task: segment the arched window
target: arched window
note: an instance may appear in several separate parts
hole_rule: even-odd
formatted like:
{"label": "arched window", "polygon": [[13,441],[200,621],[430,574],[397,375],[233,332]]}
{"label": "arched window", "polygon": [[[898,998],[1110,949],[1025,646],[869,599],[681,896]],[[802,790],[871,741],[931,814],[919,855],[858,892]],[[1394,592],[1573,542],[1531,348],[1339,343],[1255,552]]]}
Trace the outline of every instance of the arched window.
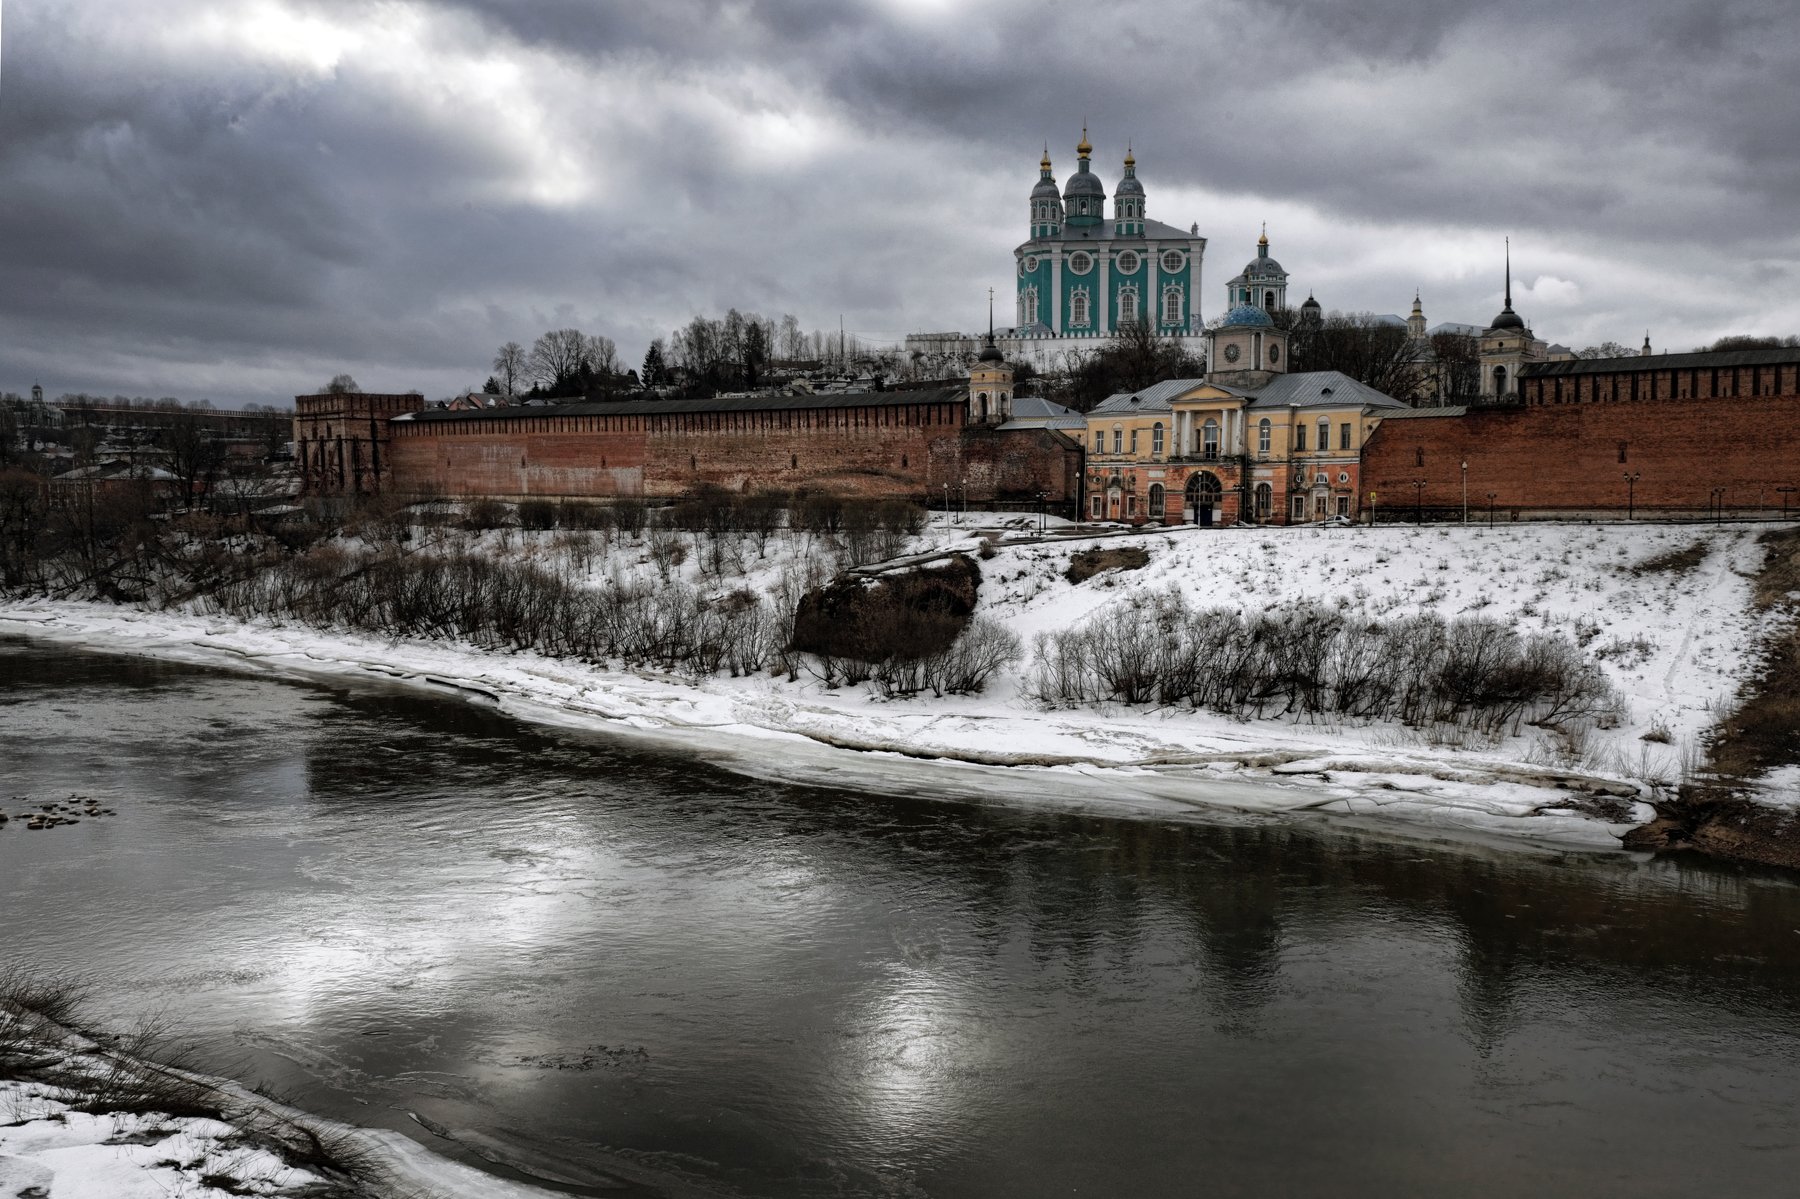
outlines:
{"label": "arched window", "polygon": [[1507,373],[1505,366],[1495,366],[1493,374],[1496,395],[1505,394]]}
{"label": "arched window", "polygon": [[1266,417],[1260,420],[1258,427],[1258,453],[1266,455],[1271,451],[1272,431],[1272,422]]}
{"label": "arched window", "polygon": [[1163,323],[1171,325],[1178,324],[1182,321],[1182,293],[1180,288],[1176,286],[1170,286],[1163,291]]}
{"label": "arched window", "polygon": [[1022,294],[1022,324],[1031,325],[1038,323],[1038,296],[1036,287],[1025,288]]}
{"label": "arched window", "polygon": [[1138,298],[1137,289],[1133,286],[1127,285],[1120,289],[1118,302],[1119,322],[1123,324],[1132,324],[1138,320]]}
{"label": "arched window", "polygon": [[1202,429],[1202,452],[1204,457],[1211,459],[1218,457],[1219,447],[1219,427],[1217,422],[1209,416],[1204,423]]}
{"label": "arched window", "polygon": [[1272,514],[1273,500],[1273,489],[1271,484],[1264,482],[1256,485],[1255,492],[1255,500],[1256,514],[1259,519],[1266,519]]}
{"label": "arched window", "polygon": [[1275,289],[1269,289],[1264,294],[1264,304],[1265,310],[1271,313],[1275,312],[1277,304],[1277,299]]}
{"label": "arched window", "polygon": [[1165,511],[1165,488],[1160,484],[1152,484],[1149,489],[1148,501],[1149,507],[1149,516],[1157,518],[1163,517]]}
{"label": "arched window", "polygon": [[1152,454],[1160,458],[1164,452],[1164,425],[1160,422],[1155,422],[1152,428]]}
{"label": "arched window", "polygon": [[1088,293],[1084,290],[1077,290],[1071,293],[1069,323],[1073,326],[1084,326],[1089,323],[1088,304]]}

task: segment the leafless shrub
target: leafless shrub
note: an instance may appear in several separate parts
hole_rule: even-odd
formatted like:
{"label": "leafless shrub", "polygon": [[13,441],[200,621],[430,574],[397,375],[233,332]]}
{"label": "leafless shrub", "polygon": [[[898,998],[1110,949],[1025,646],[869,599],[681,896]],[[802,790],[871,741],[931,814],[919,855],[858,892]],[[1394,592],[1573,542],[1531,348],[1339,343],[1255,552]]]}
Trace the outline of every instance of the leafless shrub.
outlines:
{"label": "leafless shrub", "polygon": [[1031,688],[1041,701],[1060,705],[1102,702],[1185,704],[1244,717],[1344,718],[1397,721],[1413,727],[1454,726],[1491,739],[1526,722],[1549,724],[1603,717],[1618,701],[1600,670],[1566,639],[1544,635],[1523,636],[1499,622],[1468,616],[1449,621],[1430,613],[1384,623],[1306,600],[1246,614],[1220,608],[1195,611],[1175,591],[1152,593],[1105,610],[1082,625],[1038,637]]}

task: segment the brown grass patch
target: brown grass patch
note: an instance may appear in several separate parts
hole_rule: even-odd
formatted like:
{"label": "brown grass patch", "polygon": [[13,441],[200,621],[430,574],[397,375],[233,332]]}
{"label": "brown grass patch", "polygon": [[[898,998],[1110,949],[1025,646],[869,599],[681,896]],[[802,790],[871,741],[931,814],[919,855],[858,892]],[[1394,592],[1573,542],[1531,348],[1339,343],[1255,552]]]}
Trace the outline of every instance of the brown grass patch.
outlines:
{"label": "brown grass patch", "polygon": [[1071,584],[1078,584],[1105,572],[1115,570],[1138,570],[1147,565],[1150,559],[1149,551],[1137,546],[1085,550],[1074,554],[1064,575]]}
{"label": "brown grass patch", "polygon": [[1758,543],[1766,547],[1765,563],[1756,580],[1754,598],[1759,608],[1768,609],[1787,602],[1789,594],[1800,592],[1800,528],[1786,528],[1764,532]]}
{"label": "brown grass patch", "polygon": [[1634,564],[1627,568],[1634,576],[1661,573],[1673,574],[1678,577],[1688,574],[1699,566],[1710,553],[1710,548],[1705,541],[1697,541],[1687,547],[1667,552]]}

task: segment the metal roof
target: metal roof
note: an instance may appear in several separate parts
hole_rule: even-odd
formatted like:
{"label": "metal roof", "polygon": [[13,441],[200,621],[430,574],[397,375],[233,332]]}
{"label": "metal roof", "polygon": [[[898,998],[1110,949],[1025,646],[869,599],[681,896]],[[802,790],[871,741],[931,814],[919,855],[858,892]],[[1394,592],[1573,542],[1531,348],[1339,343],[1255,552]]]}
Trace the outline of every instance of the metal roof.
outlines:
{"label": "metal roof", "polygon": [[1135,392],[1120,392],[1108,397],[1091,410],[1091,414],[1128,415],[1143,412],[1170,411],[1170,400],[1205,383],[1201,377],[1163,381]]}
{"label": "metal roof", "polygon": [[1099,226],[1071,228],[1065,225],[1060,233],[1052,237],[1031,239],[1022,249],[1035,244],[1042,245],[1062,241],[1089,240],[1137,243],[1177,240],[1185,242],[1198,242],[1206,240],[1196,234],[1148,218],[1140,222],[1145,230],[1142,234],[1116,235],[1113,231],[1113,218],[1108,218]]}
{"label": "metal roof", "polygon": [[395,420],[448,421],[544,418],[566,416],[647,416],[886,407],[946,403],[965,403],[967,396],[963,388],[941,388],[925,391],[907,390],[789,395],[774,394],[681,400],[667,399],[581,402],[531,407],[504,407],[468,410],[429,409],[400,415]]}
{"label": "metal roof", "polygon": [[1013,419],[1076,417],[1081,417],[1075,410],[1042,397],[1032,396],[1015,396],[1012,402]]}
{"label": "metal roof", "polygon": [[1700,369],[1747,366],[1787,365],[1800,363],[1800,347],[1780,347],[1767,349],[1712,351],[1677,354],[1632,355],[1620,358],[1580,359],[1527,364],[1519,371],[1520,377],[1539,377],[1561,375],[1622,373],[1647,370]]}
{"label": "metal roof", "polygon": [[1061,430],[1085,430],[1086,418],[1077,413],[1066,416],[1039,418],[1029,417],[1021,419],[1016,417],[998,426],[1000,431],[1012,431],[1034,429]]}
{"label": "metal roof", "polygon": [[1247,407],[1253,408],[1286,407],[1331,407],[1356,406],[1389,409],[1405,409],[1403,403],[1338,371],[1318,371],[1279,375],[1254,393],[1255,397]]}

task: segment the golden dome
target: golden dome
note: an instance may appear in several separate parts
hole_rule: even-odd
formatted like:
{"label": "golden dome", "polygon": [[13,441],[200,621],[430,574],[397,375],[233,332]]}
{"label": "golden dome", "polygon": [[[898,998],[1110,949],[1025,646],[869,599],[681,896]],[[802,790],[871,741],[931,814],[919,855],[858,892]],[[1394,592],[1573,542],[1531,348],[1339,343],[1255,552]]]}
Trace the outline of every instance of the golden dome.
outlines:
{"label": "golden dome", "polygon": [[1082,139],[1076,148],[1079,156],[1084,159],[1089,157],[1093,148],[1088,141],[1086,125],[1083,129]]}
{"label": "golden dome", "polygon": [[1124,159],[1124,164],[1127,168],[1135,166],[1135,158],[1129,141],[1128,146],[1127,154]]}

